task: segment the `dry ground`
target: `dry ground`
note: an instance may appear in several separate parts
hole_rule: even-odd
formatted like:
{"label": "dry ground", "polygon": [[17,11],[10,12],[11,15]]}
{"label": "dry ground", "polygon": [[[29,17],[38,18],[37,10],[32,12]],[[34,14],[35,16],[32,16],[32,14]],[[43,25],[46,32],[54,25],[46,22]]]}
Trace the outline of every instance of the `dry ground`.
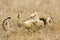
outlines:
{"label": "dry ground", "polygon": [[[0,40],[60,40],[60,0],[0,0]],[[30,19],[29,16],[29,15],[33,13],[35,11],[39,13],[39,17],[46,17],[51,16],[53,18],[54,22],[53,24],[53,21],[50,25],[46,25],[44,28],[40,29],[40,31],[39,32],[31,33],[27,31],[25,30],[27,29],[21,29],[21,28],[17,26],[17,21],[18,21],[17,17],[18,13],[23,15],[19,18],[20,19],[18,20],[23,22]],[[10,24],[10,28],[11,27],[14,29],[9,32],[8,30],[7,32],[3,30],[2,25],[3,20],[7,17],[9,16],[13,18],[10,20],[9,19]]]}

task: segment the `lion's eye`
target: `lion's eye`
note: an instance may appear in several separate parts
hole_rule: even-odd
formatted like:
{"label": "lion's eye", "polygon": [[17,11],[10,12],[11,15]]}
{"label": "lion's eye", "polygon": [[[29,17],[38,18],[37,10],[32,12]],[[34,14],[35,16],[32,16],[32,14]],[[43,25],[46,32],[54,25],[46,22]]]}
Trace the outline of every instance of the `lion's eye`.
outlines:
{"label": "lion's eye", "polygon": [[52,20],[49,20],[49,24],[51,21]]}

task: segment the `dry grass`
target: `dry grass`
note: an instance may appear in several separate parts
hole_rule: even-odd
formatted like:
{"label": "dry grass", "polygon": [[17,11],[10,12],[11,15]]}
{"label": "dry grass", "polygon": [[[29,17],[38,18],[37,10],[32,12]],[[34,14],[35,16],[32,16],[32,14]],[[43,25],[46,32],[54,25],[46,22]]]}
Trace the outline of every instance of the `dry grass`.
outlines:
{"label": "dry grass", "polygon": [[[60,0],[0,0],[0,40],[60,40]],[[35,11],[37,11],[39,15],[40,19],[42,17],[46,17],[51,16],[53,18],[54,22],[53,24],[53,22],[49,25],[47,25],[43,28],[36,32],[32,33],[28,31],[26,30],[28,29],[21,28],[17,26],[18,18],[17,17],[18,13],[23,15],[19,18],[19,22],[23,21],[21,22],[23,22],[30,19],[29,16],[29,15],[33,13]],[[2,27],[2,23],[5,18],[9,16],[13,18],[12,19],[8,21],[10,22],[10,27],[13,28],[12,30],[8,31],[4,31]]]}

